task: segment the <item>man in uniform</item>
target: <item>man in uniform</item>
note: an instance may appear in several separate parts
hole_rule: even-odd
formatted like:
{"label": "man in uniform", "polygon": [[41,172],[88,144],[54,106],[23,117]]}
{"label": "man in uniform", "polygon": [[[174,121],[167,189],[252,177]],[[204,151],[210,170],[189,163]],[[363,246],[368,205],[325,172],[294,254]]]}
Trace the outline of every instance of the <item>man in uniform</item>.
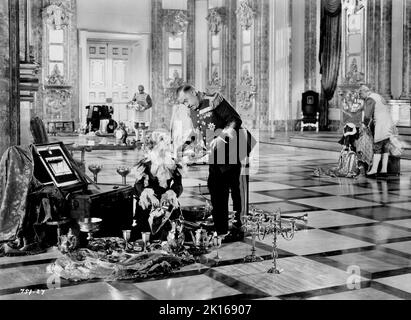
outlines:
{"label": "man in uniform", "polygon": [[[194,87],[186,85],[177,89],[179,102],[190,108],[190,114],[194,127],[201,131],[205,144],[210,148],[208,187],[210,192],[213,209],[212,214],[216,231],[218,235],[224,236],[225,242],[230,242],[240,240],[244,237],[244,233],[241,229],[242,225],[242,217],[247,214],[248,206],[248,174],[242,174],[243,165],[247,160],[255,142],[248,131],[241,128],[242,120],[234,108],[218,93],[211,95],[196,91]],[[232,229],[229,233],[229,216],[228,203],[230,190],[233,203],[233,209],[235,213],[235,221]]]}
{"label": "man in uniform", "polygon": [[145,93],[145,89],[143,85],[139,85],[138,90],[139,92],[135,94],[132,100],[132,104],[130,105],[134,110],[134,127],[137,140],[144,140],[144,130],[147,129],[147,115],[146,111],[152,108],[152,100],[149,94]]}

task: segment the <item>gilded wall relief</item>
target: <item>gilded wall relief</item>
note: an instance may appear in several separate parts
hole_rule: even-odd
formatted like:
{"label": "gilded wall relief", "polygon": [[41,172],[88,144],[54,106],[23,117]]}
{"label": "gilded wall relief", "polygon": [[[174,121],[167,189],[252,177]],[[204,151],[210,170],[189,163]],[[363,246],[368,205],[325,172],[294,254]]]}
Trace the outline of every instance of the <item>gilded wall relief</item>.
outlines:
{"label": "gilded wall relief", "polygon": [[70,22],[71,12],[67,4],[62,2],[55,2],[44,8],[43,13],[45,21],[49,26],[56,30],[61,30],[70,27]]}
{"label": "gilded wall relief", "polygon": [[251,0],[240,0],[239,6],[237,10],[236,9],[237,18],[239,22],[241,27],[246,30],[249,30],[252,26],[253,25],[256,14],[256,12],[253,5],[253,1]]}
{"label": "gilded wall relief", "polygon": [[255,99],[257,91],[257,88],[254,83],[254,78],[252,77],[247,69],[245,69],[242,74],[240,79],[240,83],[237,87],[236,94],[236,106],[238,110],[243,119],[245,125],[250,128],[254,127],[255,115]]}
{"label": "gilded wall relief", "polygon": [[209,12],[207,18],[206,18],[208,22],[209,30],[211,34],[218,35],[226,24],[227,11],[225,7],[218,7],[220,8],[215,8],[209,9]]}
{"label": "gilded wall relief", "polygon": [[163,10],[163,18],[165,30],[173,35],[178,35],[186,32],[189,24],[189,19],[186,11],[182,10],[176,10],[166,9],[168,10]]}

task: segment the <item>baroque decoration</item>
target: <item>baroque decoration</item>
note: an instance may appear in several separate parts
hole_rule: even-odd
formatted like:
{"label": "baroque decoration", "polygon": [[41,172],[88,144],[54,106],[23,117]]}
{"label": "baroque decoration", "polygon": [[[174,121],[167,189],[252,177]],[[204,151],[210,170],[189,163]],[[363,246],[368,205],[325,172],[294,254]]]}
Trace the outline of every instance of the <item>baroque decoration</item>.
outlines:
{"label": "baroque decoration", "polygon": [[163,10],[163,18],[165,30],[170,33],[174,36],[180,35],[181,34],[187,31],[189,20],[186,11],[182,10]]}
{"label": "baroque decoration", "polygon": [[61,114],[62,110],[66,109],[67,106],[70,100],[71,94],[70,90],[66,89],[48,88],[46,91],[46,105],[48,109],[47,112],[53,119],[57,119],[61,118]]}
{"label": "baroque decoration", "polygon": [[65,76],[62,76],[57,64],[54,67],[50,76],[46,78],[47,83],[48,85],[57,86],[62,86],[66,85],[66,81],[64,77]]}
{"label": "baroque decoration", "polygon": [[247,110],[251,109],[253,105],[253,98],[255,97],[256,93],[256,86],[253,84],[254,80],[252,76],[250,74],[248,70],[244,70],[242,75],[241,76],[240,85],[238,86],[236,95],[237,97],[237,103],[238,107],[242,109]]}
{"label": "baroque decoration", "polygon": [[70,26],[70,22],[71,12],[67,5],[62,3],[63,2],[57,3],[57,2],[45,7],[43,12],[44,18],[47,24],[56,30],[61,30]]}
{"label": "baroque decoration", "polygon": [[246,30],[249,30],[253,24],[256,13],[256,12],[253,7],[253,1],[251,0],[241,0],[240,3],[239,7],[236,11],[237,17],[242,28]]}
{"label": "baroque decoration", "polygon": [[348,84],[362,84],[364,81],[364,73],[358,71],[357,59],[354,58],[350,66],[350,70],[348,71],[345,79],[345,83]]}
{"label": "baroque decoration", "polygon": [[209,82],[209,86],[216,87],[221,87],[222,85],[222,80],[217,70],[214,70],[211,75],[211,78]]}
{"label": "baroque decoration", "polygon": [[343,0],[342,2],[343,8],[346,8],[348,14],[355,14],[365,7],[365,4],[366,0]]}
{"label": "baroque decoration", "polygon": [[214,8],[210,9],[208,15],[206,19],[207,19],[209,27],[209,31],[214,35],[218,35],[222,30],[224,26],[226,23],[226,9],[225,7],[221,7],[219,8]]}
{"label": "baroque decoration", "polygon": [[183,79],[176,70],[173,75],[173,79],[169,79],[168,82],[167,87],[165,91],[165,96],[166,100],[170,105],[174,105],[178,104],[178,98],[176,93],[176,89],[183,85],[185,83]]}

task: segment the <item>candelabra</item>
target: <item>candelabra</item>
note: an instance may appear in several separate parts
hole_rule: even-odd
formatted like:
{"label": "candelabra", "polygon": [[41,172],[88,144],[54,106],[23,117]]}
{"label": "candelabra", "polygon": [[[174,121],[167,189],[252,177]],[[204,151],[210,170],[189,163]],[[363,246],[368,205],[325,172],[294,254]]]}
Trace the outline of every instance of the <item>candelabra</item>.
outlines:
{"label": "candelabra", "polygon": [[88,168],[93,174],[94,178],[94,182],[97,183],[98,173],[102,170],[103,166],[101,165],[96,164],[92,164],[88,166]]}
{"label": "candelabra", "polygon": [[122,184],[125,185],[127,184],[126,179],[127,176],[131,171],[129,167],[120,166],[117,168],[117,172],[122,178]]}
{"label": "candelabra", "polygon": [[243,228],[245,232],[250,232],[252,239],[252,245],[251,254],[246,256],[244,259],[245,262],[256,262],[264,260],[255,254],[256,250],[255,246],[256,238],[260,238],[261,234],[264,238],[265,235],[262,226],[265,216],[263,211],[252,208],[251,213],[243,218]]}
{"label": "candelabra", "polygon": [[266,272],[270,273],[279,274],[284,270],[278,268],[277,264],[278,254],[277,240],[279,235],[283,237],[285,240],[290,241],[294,238],[295,232],[297,231],[296,224],[296,220],[302,221],[305,225],[308,220],[308,213],[301,216],[291,217],[293,216],[282,216],[280,211],[282,210],[278,209],[273,212],[261,212],[264,217],[261,226],[264,235],[269,234],[273,234],[273,248],[272,252],[273,262],[273,266]]}

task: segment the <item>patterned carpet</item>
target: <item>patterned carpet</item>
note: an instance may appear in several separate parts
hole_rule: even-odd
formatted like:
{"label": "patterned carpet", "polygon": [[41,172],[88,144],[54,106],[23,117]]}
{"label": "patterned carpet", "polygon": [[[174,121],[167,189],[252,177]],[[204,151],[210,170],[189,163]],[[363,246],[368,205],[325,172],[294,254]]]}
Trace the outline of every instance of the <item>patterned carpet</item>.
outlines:
{"label": "patterned carpet", "polygon": [[[171,278],[140,281],[106,282],[98,281],[75,283],[52,278],[46,272],[46,266],[61,254],[55,249],[51,249],[48,253],[29,257],[0,257],[0,299],[165,299],[170,300],[269,299],[353,299],[357,300],[380,299],[411,299],[411,165],[403,163],[401,176],[375,180],[362,177],[358,179],[318,178],[311,176],[313,169],[319,166],[333,166],[337,161],[334,154],[304,149],[288,151],[279,147],[261,144],[258,163],[250,179],[250,202],[258,208],[269,210],[279,208],[288,215],[300,215],[308,212],[308,224],[306,228],[297,232],[292,242],[279,238],[279,267],[284,270],[279,276],[265,272],[272,266],[271,251],[272,236],[257,241],[257,254],[264,258],[263,262],[243,263],[243,257],[251,253],[251,239],[225,245],[218,251],[222,259],[217,266],[213,259],[215,250],[204,256],[200,263],[186,267],[174,274]],[[122,178],[114,172],[118,165],[132,165],[136,163],[139,155],[134,151],[120,152],[94,151],[86,155],[87,164],[102,163],[104,167],[98,182],[111,183],[120,183]],[[181,200],[183,206],[203,205],[203,201],[199,193],[198,184],[206,184],[207,166],[192,167],[184,181],[185,190]],[[132,182],[134,177],[128,176],[128,182]]]}

